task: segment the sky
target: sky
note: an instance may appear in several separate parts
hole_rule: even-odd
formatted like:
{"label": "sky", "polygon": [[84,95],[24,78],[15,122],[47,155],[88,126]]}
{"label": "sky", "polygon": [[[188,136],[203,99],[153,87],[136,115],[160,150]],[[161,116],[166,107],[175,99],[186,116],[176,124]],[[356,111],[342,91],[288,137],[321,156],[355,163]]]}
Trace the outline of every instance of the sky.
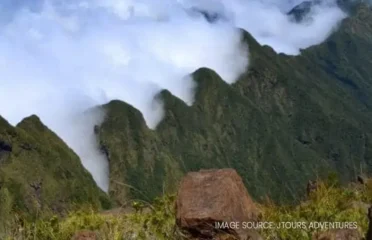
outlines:
{"label": "sky", "polygon": [[[90,108],[117,99],[127,102],[141,111],[149,127],[154,129],[164,116],[162,102],[154,101],[154,96],[163,89],[167,89],[188,104],[192,105],[195,84],[189,74],[201,67],[213,68],[227,83],[233,83],[249,67],[249,46],[241,42],[241,33],[238,28],[244,29],[252,34],[260,43],[271,46],[275,51],[292,55],[300,54],[300,50],[324,41],[346,15],[330,0],[313,8],[308,19],[300,24],[293,21],[285,14],[302,1],[295,0],[113,0],[1,0],[0,5],[0,102],[5,103],[0,108],[0,114],[15,125],[25,117],[34,114],[38,115],[45,124],[59,135],[80,157],[84,166],[91,172],[98,185],[104,190],[108,190],[108,167],[107,160],[97,149],[97,145],[92,129],[104,119],[104,112],[85,112]],[[217,17],[208,21],[201,12],[206,12]]]}

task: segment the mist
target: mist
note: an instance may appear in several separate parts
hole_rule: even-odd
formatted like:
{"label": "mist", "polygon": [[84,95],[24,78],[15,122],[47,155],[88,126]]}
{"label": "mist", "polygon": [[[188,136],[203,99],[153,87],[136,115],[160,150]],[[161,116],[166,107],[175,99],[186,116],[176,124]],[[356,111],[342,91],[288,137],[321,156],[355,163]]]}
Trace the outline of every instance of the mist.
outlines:
{"label": "mist", "polygon": [[249,46],[241,42],[241,32],[236,28],[242,28],[248,31],[262,44],[270,45],[275,51],[295,55],[302,49],[324,41],[346,15],[331,1],[315,6],[311,11],[307,21],[299,23],[294,22],[285,14],[301,1],[285,0],[194,0],[53,0],[1,0],[0,5],[0,78],[0,114],[14,125],[30,114],[37,114],[45,124],[60,136],[80,157],[85,168],[90,171],[97,183],[104,191],[108,191],[108,162],[99,151],[92,127],[104,120],[104,112],[86,112],[86,110],[114,99],[125,101],[140,110],[150,128],[155,128],[164,115],[162,102],[154,101],[154,96],[163,89],[167,89],[189,105],[193,103],[195,84],[189,74],[202,66],[213,69],[228,83],[233,83],[249,66]]}

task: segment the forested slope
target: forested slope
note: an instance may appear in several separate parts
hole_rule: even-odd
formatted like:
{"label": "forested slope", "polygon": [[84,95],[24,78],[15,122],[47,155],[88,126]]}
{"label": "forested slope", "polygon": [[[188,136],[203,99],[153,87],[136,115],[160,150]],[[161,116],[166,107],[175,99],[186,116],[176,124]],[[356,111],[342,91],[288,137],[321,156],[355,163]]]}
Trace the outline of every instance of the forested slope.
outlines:
{"label": "forested slope", "polygon": [[[354,178],[359,172],[371,172],[372,154],[371,140],[372,136],[371,114],[372,82],[372,12],[366,4],[360,4],[353,14],[343,21],[339,29],[335,32],[322,44],[303,50],[300,56],[287,56],[283,54],[276,54],[269,46],[261,46],[249,33],[244,32],[244,40],[249,46],[251,63],[245,74],[233,85],[226,84],[214,71],[202,68],[192,74],[198,85],[194,104],[190,107],[167,91],[161,92],[158,97],[165,103],[165,117],[155,130],[150,130],[146,125],[141,113],[126,103],[113,101],[103,107],[107,109],[107,118],[98,131],[102,147],[109,158],[111,178],[110,192],[119,203],[130,197],[151,199],[164,191],[174,189],[179,179],[184,173],[204,168],[215,168],[230,167],[235,168],[244,179],[247,186],[256,198],[269,195],[278,200],[284,199],[293,201],[309,179],[337,172],[344,181]],[[122,188],[124,183],[131,186]]]}

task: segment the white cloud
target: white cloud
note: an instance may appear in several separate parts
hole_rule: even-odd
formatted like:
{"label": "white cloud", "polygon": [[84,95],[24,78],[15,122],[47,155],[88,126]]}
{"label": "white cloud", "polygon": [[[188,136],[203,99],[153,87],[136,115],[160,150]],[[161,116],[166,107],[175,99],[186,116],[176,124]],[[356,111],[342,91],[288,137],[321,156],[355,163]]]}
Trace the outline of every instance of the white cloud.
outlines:
{"label": "white cloud", "polygon": [[[202,66],[214,69],[228,83],[234,82],[245,70],[248,64],[247,47],[240,42],[241,38],[240,32],[234,27],[241,27],[252,33],[261,43],[270,45],[277,51],[297,55],[298,50],[323,41],[344,15],[337,7],[323,6],[313,9],[313,22],[307,25],[301,25],[290,22],[285,13],[298,2],[285,1],[233,0],[55,0],[16,1],[3,0],[0,4],[0,98],[1,105],[0,114],[15,124],[27,115],[36,114],[72,148],[79,154],[85,167],[91,172],[98,184],[107,191],[107,162],[97,151],[92,133],[88,133],[96,123],[102,120],[102,114],[83,118],[78,114],[89,108],[116,99],[125,101],[139,109],[143,114],[148,125],[153,128],[162,118],[162,103],[153,101],[153,97],[162,89],[167,89],[187,103],[192,105],[194,82],[186,76]],[[222,20],[210,23],[198,13],[195,8],[224,16]]]}

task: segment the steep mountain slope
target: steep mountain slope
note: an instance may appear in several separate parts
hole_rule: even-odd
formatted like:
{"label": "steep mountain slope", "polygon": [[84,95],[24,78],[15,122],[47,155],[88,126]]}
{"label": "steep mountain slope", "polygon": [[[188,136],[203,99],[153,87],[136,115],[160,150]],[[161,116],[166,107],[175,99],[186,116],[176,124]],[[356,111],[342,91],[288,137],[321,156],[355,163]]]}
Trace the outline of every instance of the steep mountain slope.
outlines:
{"label": "steep mountain slope", "polygon": [[62,214],[76,206],[87,205],[91,205],[97,208],[105,207],[109,207],[110,202],[107,196],[97,187],[89,173],[83,168],[77,155],[61,140],[52,132],[40,122],[39,118],[34,115],[25,119],[14,128],[0,116],[0,228],[4,226],[9,220],[17,214],[27,218],[41,217],[53,214]]}
{"label": "steep mountain slope", "polygon": [[330,36],[324,43],[302,51],[302,55],[294,57],[275,53],[269,46],[261,46],[247,33],[243,33],[250,50],[251,66],[238,82],[231,86],[224,83],[216,73],[208,69],[200,69],[193,74],[198,86],[194,105],[190,107],[166,91],[158,95],[164,102],[166,113],[164,119],[155,130],[148,129],[140,112],[125,103],[114,101],[106,105],[107,119],[97,131],[103,148],[110,160],[110,193],[119,203],[129,197],[145,199],[151,199],[163,191],[174,189],[180,176],[186,172],[206,168],[234,167],[243,178],[250,192],[257,198],[268,194],[278,200],[295,198],[308,179],[337,172],[343,180],[349,180],[361,171],[368,172],[372,171],[372,114],[371,110],[372,86],[372,12],[366,4],[360,4],[352,17],[343,20],[339,30]]}

